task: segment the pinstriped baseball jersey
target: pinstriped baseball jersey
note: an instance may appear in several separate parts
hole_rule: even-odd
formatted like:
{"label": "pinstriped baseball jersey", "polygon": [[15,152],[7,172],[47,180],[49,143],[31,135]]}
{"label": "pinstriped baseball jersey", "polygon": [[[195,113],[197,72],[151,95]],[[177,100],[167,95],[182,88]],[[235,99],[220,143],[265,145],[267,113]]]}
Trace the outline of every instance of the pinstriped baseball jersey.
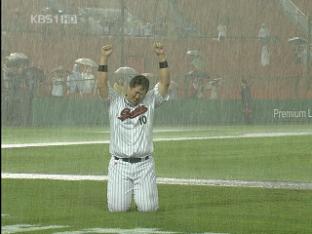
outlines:
{"label": "pinstriped baseball jersey", "polygon": [[169,100],[169,96],[162,97],[159,92],[159,84],[156,84],[154,88],[148,92],[142,102],[134,106],[123,96],[118,95],[110,86],[109,90],[110,108],[109,106],[110,129],[110,146],[109,150],[110,154],[119,157],[132,157],[141,158],[152,154],[153,150],[152,133],[152,128],[155,108],[165,101]]}

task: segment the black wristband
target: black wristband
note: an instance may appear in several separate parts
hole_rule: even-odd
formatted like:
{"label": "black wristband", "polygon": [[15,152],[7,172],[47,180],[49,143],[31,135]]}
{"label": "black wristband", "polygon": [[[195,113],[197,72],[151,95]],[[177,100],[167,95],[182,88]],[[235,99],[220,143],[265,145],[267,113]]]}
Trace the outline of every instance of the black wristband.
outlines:
{"label": "black wristband", "polygon": [[159,67],[160,69],[164,68],[168,68],[168,62],[166,61],[162,61],[164,62],[159,62]]}
{"label": "black wristband", "polygon": [[100,72],[108,72],[108,66],[106,65],[99,65],[98,70]]}

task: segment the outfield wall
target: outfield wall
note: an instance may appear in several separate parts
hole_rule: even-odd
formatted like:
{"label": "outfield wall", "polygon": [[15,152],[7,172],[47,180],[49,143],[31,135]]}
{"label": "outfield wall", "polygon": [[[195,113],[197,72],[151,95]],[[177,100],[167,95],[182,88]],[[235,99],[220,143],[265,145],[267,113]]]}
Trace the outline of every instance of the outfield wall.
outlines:
{"label": "outfield wall", "polygon": [[[229,100],[185,99],[183,100],[172,100],[166,103],[156,111],[155,122],[156,125],[199,125],[222,124],[244,124],[244,115],[241,100]],[[48,97],[34,99],[32,107],[32,124],[35,126],[97,126],[108,125],[108,103],[96,98],[94,99],[69,99],[71,98],[61,99]],[[292,123],[312,123],[312,100],[254,100],[252,110],[253,124]]]}

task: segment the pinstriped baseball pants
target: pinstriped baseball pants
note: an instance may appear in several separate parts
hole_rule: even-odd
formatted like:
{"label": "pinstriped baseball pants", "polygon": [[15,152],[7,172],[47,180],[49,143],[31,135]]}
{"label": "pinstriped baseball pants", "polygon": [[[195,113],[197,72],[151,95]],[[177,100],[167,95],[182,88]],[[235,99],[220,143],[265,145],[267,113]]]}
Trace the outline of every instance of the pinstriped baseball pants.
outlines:
{"label": "pinstriped baseball pants", "polygon": [[127,211],[131,207],[132,197],[133,197],[137,207],[139,211],[145,212],[150,211],[156,211],[158,208],[158,194],[156,182],[155,167],[154,159],[151,157],[143,162],[133,163],[125,162],[121,160],[117,160],[112,157],[109,163],[108,170],[108,178],[107,197],[108,207],[109,211],[114,212],[118,212]]}

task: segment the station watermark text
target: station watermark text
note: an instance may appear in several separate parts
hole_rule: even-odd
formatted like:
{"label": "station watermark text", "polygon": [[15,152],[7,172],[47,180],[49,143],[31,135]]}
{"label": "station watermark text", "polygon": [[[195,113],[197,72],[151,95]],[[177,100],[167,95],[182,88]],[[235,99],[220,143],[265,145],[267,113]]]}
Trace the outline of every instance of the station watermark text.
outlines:
{"label": "station watermark text", "polygon": [[77,15],[63,14],[57,15],[59,14],[53,15],[49,14],[43,15],[45,14],[31,14],[30,20],[31,24],[78,24]]}

